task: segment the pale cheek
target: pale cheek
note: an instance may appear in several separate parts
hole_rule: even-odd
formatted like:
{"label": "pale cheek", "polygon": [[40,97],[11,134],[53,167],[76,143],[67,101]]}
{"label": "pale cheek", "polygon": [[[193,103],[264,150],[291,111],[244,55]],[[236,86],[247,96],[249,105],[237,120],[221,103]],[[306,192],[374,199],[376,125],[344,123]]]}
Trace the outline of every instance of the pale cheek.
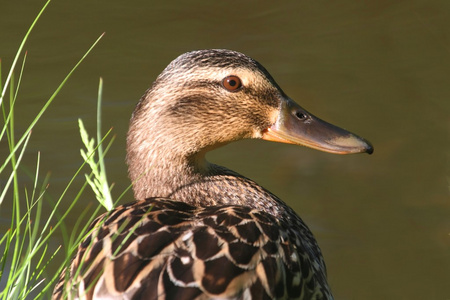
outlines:
{"label": "pale cheek", "polygon": [[271,124],[275,124],[276,120],[277,121],[279,114],[280,111],[277,109],[273,109],[269,114],[270,125]]}
{"label": "pale cheek", "polygon": [[261,128],[254,128],[253,131],[252,138],[254,138],[259,139],[263,137],[264,131],[268,129],[271,126],[276,123],[279,114],[279,110],[273,109],[268,115],[269,124],[267,128],[259,129]]}
{"label": "pale cheek", "polygon": [[252,138],[259,139],[263,138],[261,137],[263,136],[261,131],[256,129],[253,131],[253,133]]}

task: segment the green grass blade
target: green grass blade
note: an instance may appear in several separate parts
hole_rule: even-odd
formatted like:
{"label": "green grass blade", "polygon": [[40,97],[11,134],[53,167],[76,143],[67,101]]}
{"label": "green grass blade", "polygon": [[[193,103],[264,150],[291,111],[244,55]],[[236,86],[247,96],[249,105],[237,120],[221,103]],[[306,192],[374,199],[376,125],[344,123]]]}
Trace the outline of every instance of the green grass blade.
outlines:
{"label": "green grass blade", "polygon": [[[23,50],[25,44],[35,25],[47,7],[51,1],[52,0],[48,0],[44,5],[35,18],[30,26],[21,43],[14,59],[11,67],[5,82],[4,87],[8,86],[12,75],[20,55],[20,54]],[[4,94],[6,90],[5,88],[1,93],[0,98],[0,106],[2,103],[4,98]]]}
{"label": "green grass blade", "polygon": [[[52,95],[47,101],[38,113],[35,118],[28,127],[25,132],[30,132],[35,125],[39,120],[47,109],[48,107],[53,101],[63,87],[74,72],[98,43],[104,35],[104,32],[91,46],[85,53],[81,59],[77,63],[70,71],[60,84]],[[25,134],[17,143],[14,148],[3,164],[0,168],[0,173],[2,172],[11,159],[18,147],[22,144],[25,139]],[[1,201],[0,204],[1,206]]]}

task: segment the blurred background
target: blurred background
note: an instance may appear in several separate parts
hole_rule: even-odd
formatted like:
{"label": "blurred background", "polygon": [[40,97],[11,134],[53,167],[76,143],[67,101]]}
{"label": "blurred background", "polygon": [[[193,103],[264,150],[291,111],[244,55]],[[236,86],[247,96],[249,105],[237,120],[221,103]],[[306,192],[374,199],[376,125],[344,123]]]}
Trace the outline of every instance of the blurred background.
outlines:
{"label": "blurred background", "polygon": [[[51,172],[48,195],[56,199],[82,162],[79,151],[82,146],[78,131],[77,119],[82,118],[91,134],[95,134],[97,89],[100,76],[104,79],[103,132],[112,127],[117,138],[106,159],[108,179],[115,184],[113,195],[118,197],[129,184],[125,162],[125,139],[130,116],[139,98],[169,62],[183,52],[206,48],[226,48],[241,51],[262,63],[288,95],[313,114],[367,138],[376,147],[373,155],[338,156],[296,146],[249,140],[229,145],[207,155],[210,161],[221,164],[257,181],[291,205],[311,228],[321,246],[328,267],[329,281],[336,299],[450,299],[450,199],[449,195],[450,103],[450,1],[343,1],[326,3],[309,1],[274,2],[270,1],[222,2],[190,1],[70,1],[52,1],[27,42],[28,56],[17,105],[16,128],[22,133],[68,72],[101,33],[107,34],[73,76],[34,130],[23,165],[34,173],[37,152],[41,151],[41,173]],[[45,1],[24,0],[0,2],[0,54],[4,79],[25,32]],[[69,219],[74,221],[86,206],[95,203],[95,197],[88,190]],[[6,199],[0,210],[0,233],[8,228],[11,206]],[[64,199],[63,208],[67,207],[84,180],[81,174]],[[25,174],[21,181],[21,188],[31,188],[32,182]],[[6,154],[7,144],[0,144],[1,158]],[[56,236],[52,243],[58,245],[63,242]],[[132,200],[132,194],[128,193],[123,202]]]}

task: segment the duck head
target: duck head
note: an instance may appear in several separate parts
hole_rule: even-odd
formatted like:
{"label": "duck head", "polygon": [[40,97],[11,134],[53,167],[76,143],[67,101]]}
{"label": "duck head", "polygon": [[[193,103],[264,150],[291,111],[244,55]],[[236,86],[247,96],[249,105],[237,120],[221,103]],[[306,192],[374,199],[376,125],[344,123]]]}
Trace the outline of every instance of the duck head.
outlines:
{"label": "duck head", "polygon": [[128,161],[131,179],[134,181],[149,169],[161,164],[166,166],[191,164],[198,169],[205,168],[204,154],[208,151],[236,140],[251,138],[301,145],[328,152],[341,154],[358,153],[373,153],[373,148],[369,142],[356,135],[313,116],[287,96],[263,66],[251,58],[239,52],[218,49],[194,51],[183,54],[170,63],[140,100],[133,114],[127,139]]}

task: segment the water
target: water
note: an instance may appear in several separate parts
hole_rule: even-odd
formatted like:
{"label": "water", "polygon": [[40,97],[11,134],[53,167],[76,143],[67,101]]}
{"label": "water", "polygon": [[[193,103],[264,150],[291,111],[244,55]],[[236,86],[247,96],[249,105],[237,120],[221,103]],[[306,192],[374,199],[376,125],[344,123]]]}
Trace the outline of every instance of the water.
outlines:
{"label": "water", "polygon": [[[22,131],[73,65],[101,33],[107,32],[100,44],[76,72],[34,131],[24,165],[33,171],[37,150],[42,154],[41,172],[51,171],[49,194],[57,197],[80,164],[77,119],[82,117],[91,133],[95,127],[97,85],[100,75],[104,80],[103,130],[113,127],[117,138],[106,160],[109,180],[116,183],[114,195],[119,195],[129,184],[124,161],[126,132],[130,115],[136,102],[159,73],[173,58],[186,51],[204,48],[228,48],[244,52],[261,62],[271,73],[287,94],[312,113],[367,138],[376,146],[374,155],[337,156],[295,146],[256,141],[245,141],[233,144],[209,154],[210,160],[227,166],[255,180],[288,202],[312,228],[322,248],[327,263],[330,283],[337,299],[449,299],[450,293],[450,238],[449,163],[450,34],[448,24],[450,5],[448,1],[368,2],[342,1],[325,5],[313,2],[293,2],[274,5],[269,1],[240,3],[191,1],[178,3],[137,1],[136,2],[84,1],[53,1],[39,22],[27,45],[28,58],[18,102],[17,129]],[[44,2],[28,1],[0,3],[0,55],[5,75],[22,36]],[[6,229],[11,207],[6,202],[1,208],[1,225]],[[88,192],[72,216],[72,221],[94,198]],[[21,185],[30,187],[31,181],[24,174]],[[0,150],[3,158],[7,146],[1,143]],[[75,182],[75,187],[83,182],[81,177]]]}

